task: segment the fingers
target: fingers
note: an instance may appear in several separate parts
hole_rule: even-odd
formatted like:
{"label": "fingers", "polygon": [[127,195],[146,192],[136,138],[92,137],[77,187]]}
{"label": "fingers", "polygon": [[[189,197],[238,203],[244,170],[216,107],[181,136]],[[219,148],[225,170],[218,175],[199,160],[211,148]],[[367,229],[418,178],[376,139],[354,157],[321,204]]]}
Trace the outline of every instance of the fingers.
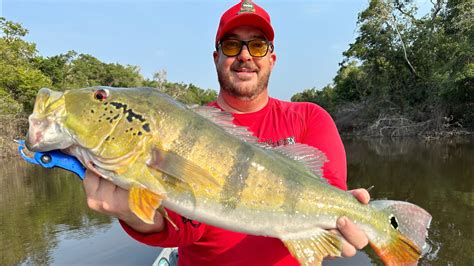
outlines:
{"label": "fingers", "polygon": [[357,250],[364,248],[368,243],[368,239],[365,233],[361,230],[352,222],[348,218],[344,217],[340,217],[337,221],[337,227],[340,233],[346,241],[343,242],[342,253],[343,257],[350,257],[355,255]]}
{"label": "fingers", "polygon": [[83,182],[84,189],[86,193],[87,197],[87,203],[90,208],[96,211],[117,217],[121,214],[128,211],[128,191],[121,189],[111,182],[100,177],[90,171],[86,171],[86,176]]}
{"label": "fingers", "polygon": [[130,209],[128,201],[129,191],[128,191],[117,186],[110,181],[98,176],[94,173],[87,170],[85,179],[82,181],[87,198],[87,204],[92,210],[115,217],[121,220],[137,231],[144,233],[159,232],[164,230],[164,220],[161,214],[156,213],[155,218],[155,224],[148,224],[139,219]]}
{"label": "fingers", "polygon": [[88,170],[86,170],[86,174],[84,180],[83,179],[83,184],[85,191],[88,196],[96,192],[99,186],[100,181],[100,177],[99,177],[92,172]]}
{"label": "fingers", "polygon": [[352,190],[348,191],[359,201],[364,204],[368,204],[370,200],[370,196],[369,192],[366,189],[360,188]]}

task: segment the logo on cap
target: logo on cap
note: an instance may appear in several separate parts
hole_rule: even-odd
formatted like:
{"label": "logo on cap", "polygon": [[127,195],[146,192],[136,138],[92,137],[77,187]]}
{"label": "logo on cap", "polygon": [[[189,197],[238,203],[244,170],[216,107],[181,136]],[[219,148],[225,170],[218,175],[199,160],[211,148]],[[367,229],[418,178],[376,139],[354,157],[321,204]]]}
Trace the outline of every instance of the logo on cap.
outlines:
{"label": "logo on cap", "polygon": [[247,13],[254,13],[255,11],[254,5],[253,4],[251,0],[246,0],[242,2],[241,8],[239,12],[236,14]]}

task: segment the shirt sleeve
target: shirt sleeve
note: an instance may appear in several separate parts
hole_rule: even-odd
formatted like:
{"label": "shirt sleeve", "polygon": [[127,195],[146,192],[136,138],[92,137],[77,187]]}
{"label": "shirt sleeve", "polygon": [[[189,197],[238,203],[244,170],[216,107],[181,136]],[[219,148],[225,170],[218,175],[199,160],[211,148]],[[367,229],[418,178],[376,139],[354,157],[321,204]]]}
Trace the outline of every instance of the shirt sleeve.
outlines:
{"label": "shirt sleeve", "polygon": [[182,247],[193,243],[201,238],[205,231],[206,225],[192,220],[187,219],[169,210],[167,210],[169,218],[178,226],[179,230],[177,230],[171,225],[169,221],[165,220],[165,227],[163,231],[158,233],[152,233],[146,234],[138,232],[130,227],[124,221],[119,221],[124,229],[131,237],[140,242],[151,246],[168,247]]}
{"label": "shirt sleeve", "polygon": [[310,104],[307,112],[305,133],[303,136],[302,143],[315,147],[323,152],[326,156],[328,161],[323,165],[323,174],[330,184],[344,190],[347,190],[346,178],[347,180],[346,155],[342,141],[335,124],[329,113],[319,106],[314,104]]}

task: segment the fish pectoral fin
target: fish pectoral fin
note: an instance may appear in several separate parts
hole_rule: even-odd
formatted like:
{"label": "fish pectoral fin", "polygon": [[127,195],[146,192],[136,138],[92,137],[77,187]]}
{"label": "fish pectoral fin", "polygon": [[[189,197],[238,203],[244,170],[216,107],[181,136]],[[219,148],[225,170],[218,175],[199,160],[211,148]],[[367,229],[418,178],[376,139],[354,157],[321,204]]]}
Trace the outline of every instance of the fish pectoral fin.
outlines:
{"label": "fish pectoral fin", "polygon": [[164,173],[179,180],[188,184],[198,184],[203,186],[212,185],[218,185],[217,181],[206,171],[199,166],[183,157],[173,152],[168,151],[155,147],[152,150],[151,159],[147,161],[147,166],[151,168]]}
{"label": "fish pectoral fin", "polygon": [[321,265],[323,259],[328,256],[341,256],[342,244],[341,238],[336,234],[320,228],[315,228],[310,230],[287,235],[284,237],[280,238],[294,258],[296,258],[301,265]]}
{"label": "fish pectoral fin", "polygon": [[129,199],[128,197],[129,206],[132,212],[145,223],[152,224],[154,223],[154,218],[156,209],[160,206],[162,201],[165,197],[162,195],[157,194],[145,188],[137,186],[132,186],[129,192]]}

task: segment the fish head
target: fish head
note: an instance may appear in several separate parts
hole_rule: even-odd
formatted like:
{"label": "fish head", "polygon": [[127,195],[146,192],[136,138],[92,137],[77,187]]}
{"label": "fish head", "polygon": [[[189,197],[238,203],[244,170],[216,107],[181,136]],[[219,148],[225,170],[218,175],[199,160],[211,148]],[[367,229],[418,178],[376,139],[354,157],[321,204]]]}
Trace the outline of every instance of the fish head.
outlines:
{"label": "fish head", "polygon": [[73,140],[66,130],[60,126],[65,116],[65,102],[64,93],[50,90],[46,88],[42,88],[38,92],[35,103],[33,113],[28,117],[29,127],[27,135],[26,144],[27,148],[32,151],[48,151],[58,149],[63,149],[71,145]]}
{"label": "fish head", "polygon": [[[78,147],[92,156],[97,162],[125,157],[129,158],[131,154],[136,153],[137,149],[143,149],[144,143],[151,135],[151,122],[147,115],[148,105],[139,100],[145,97],[141,91],[135,91],[126,88],[96,87],[77,89],[62,92],[57,92],[46,89],[40,89],[35,104],[34,112],[29,119],[30,126],[27,141],[27,147],[34,151],[43,151],[57,149],[66,149],[71,146]],[[127,160],[119,160],[125,163]]]}

